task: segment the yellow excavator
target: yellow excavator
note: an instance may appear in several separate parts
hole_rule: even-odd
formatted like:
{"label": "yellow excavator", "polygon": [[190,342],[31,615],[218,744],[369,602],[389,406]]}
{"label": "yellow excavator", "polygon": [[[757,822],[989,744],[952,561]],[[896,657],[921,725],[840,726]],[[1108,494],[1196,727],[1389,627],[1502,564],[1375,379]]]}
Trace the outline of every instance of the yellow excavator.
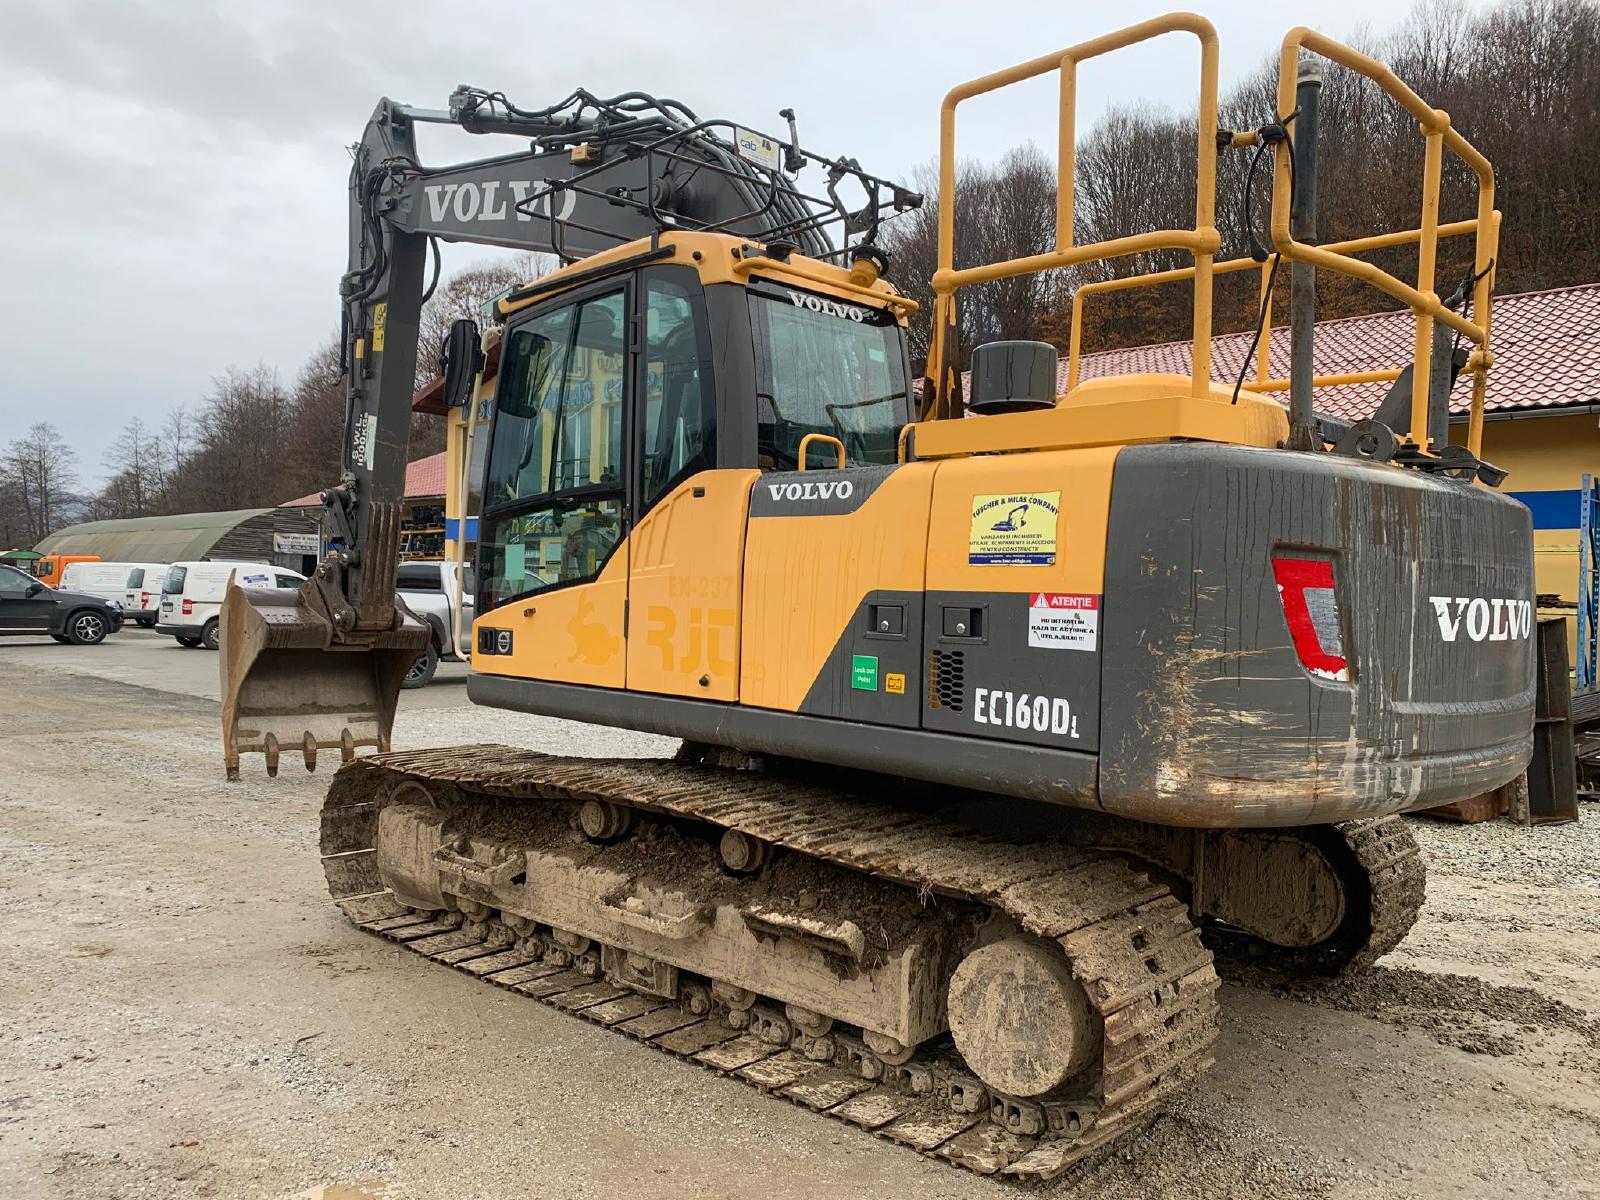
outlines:
{"label": "yellow excavator", "polygon": [[[247,753],[341,756],[322,816],[322,855],[333,899],[358,928],[887,1138],[982,1172],[1046,1178],[1144,1122],[1213,1060],[1218,961],[1306,977],[1359,969],[1399,943],[1423,898],[1417,847],[1397,814],[1480,794],[1515,778],[1531,754],[1533,684],[1531,520],[1479,455],[1497,223],[1490,164],[1383,65],[1303,28],[1283,40],[1278,108],[1257,130],[1218,130],[1218,39],[1205,19],[1181,13],[1140,24],[954,88],[943,102],[933,351],[919,388],[905,342],[913,302],[891,285],[879,225],[922,198],[798,140],[714,119],[641,92],[520,110],[501,93],[462,87],[444,112],[381,102],[355,155],[344,310],[348,409],[344,478],[323,496],[330,551],[301,591],[231,590],[222,615],[223,739],[230,776]],[[486,449],[469,486],[477,516],[469,696],[476,704],[675,736],[684,746],[673,760],[560,757],[491,745],[395,752],[389,744],[399,686],[429,633],[395,596],[399,508],[429,247],[442,239],[550,249],[565,265],[497,300],[498,361],[489,405],[478,328],[458,321],[445,346],[443,395]],[[1171,33],[1199,42],[1195,223],[1088,245],[1074,243],[1074,97],[1078,64]],[[954,358],[957,295],[973,284],[1158,250],[1187,253],[1194,297],[1190,374],[1079,379],[1076,338],[1062,395],[1053,348],[1025,341],[978,346],[965,376]],[[956,267],[953,221],[957,108],[972,97],[1054,73],[1061,92],[1057,248],[1022,260]],[[1425,145],[1420,227],[1323,247],[1313,240],[1321,63],[1364,74],[1416,120]],[[1358,277],[1416,316],[1415,360],[1361,376],[1396,381],[1379,418],[1344,426],[1315,412],[1312,358],[1315,272]],[[1292,275],[1291,377],[1213,381],[1211,292],[1217,273],[1260,270],[1265,300],[1285,263]],[[1259,260],[1217,261],[1216,160],[1235,152],[1272,160],[1270,221]],[[442,169],[419,165],[413,130],[428,121],[524,140],[528,149]],[[1438,187],[1446,150],[1479,178],[1476,217],[1441,226]],[[1474,270],[1449,302],[1435,290],[1437,244],[1446,235],[1472,238]],[[1407,283],[1355,257],[1364,248],[1416,244],[1419,273]],[[1448,443],[1448,395],[1464,371],[1474,398],[1465,445]]]}

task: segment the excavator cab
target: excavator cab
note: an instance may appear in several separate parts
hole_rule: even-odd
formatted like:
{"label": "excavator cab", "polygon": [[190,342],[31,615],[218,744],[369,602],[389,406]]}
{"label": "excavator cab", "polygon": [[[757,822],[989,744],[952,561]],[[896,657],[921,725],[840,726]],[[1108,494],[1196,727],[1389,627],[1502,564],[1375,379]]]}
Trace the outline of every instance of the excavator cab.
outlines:
{"label": "excavator cab", "polygon": [[[812,432],[824,432],[867,456],[891,456],[905,420],[902,318],[876,311],[899,298],[877,279],[887,259],[871,245],[883,214],[916,208],[922,197],[864,171],[849,157],[816,155],[801,146],[790,109],[787,140],[718,119],[702,120],[681,104],[635,92],[605,99],[580,88],[556,106],[534,110],[514,107],[501,92],[462,86],[445,111],[380,101],[355,151],[350,186],[349,268],[343,279],[342,361],[347,397],[343,474],[323,496],[329,553],[301,591],[233,589],[221,617],[224,745],[228,777],[237,777],[240,754],[260,751],[273,771],[283,750],[300,751],[311,768],[320,749],[388,748],[400,681],[428,643],[429,631],[394,594],[401,503],[422,306],[437,280],[439,241],[479,243],[556,255],[564,268],[500,301],[500,318],[511,322],[500,367],[499,410],[483,503],[505,519],[479,573],[479,603],[575,578],[604,561],[622,541],[641,500],[692,468],[762,462],[793,467]],[[752,336],[797,363],[810,356],[802,333],[780,343],[745,298],[760,290],[770,304],[872,326],[876,368],[900,373],[900,406],[832,381],[836,407],[811,422],[795,421],[771,388],[757,396]],[[420,164],[415,127],[429,123],[519,139],[524,150],[438,168]],[[478,396],[484,368],[470,323],[457,323],[444,346],[445,403],[460,407]],[[631,378],[646,329],[675,329],[659,350],[657,376]],[[648,391],[660,398],[648,417],[622,413]],[[679,275],[678,291],[649,289],[662,272]],[[805,190],[800,180],[806,170],[826,173],[825,187]],[[858,264],[835,266],[850,242]]]}
{"label": "excavator cab", "polygon": [[[880,280],[854,285],[847,269],[787,253],[774,259],[746,241],[718,234],[660,235],[536,281],[503,299],[491,420],[473,435],[488,441],[480,471],[460,492],[482,496],[474,604],[479,615],[521,600],[586,631],[572,660],[552,642],[546,673],[567,669],[588,683],[622,687],[622,659],[606,652],[623,644],[630,536],[689,477],[721,469],[790,472],[894,464],[902,430],[913,418],[905,319],[915,305]],[[360,748],[388,749],[401,679],[427,644],[428,628],[396,601],[388,625],[362,626],[359,604],[347,603],[327,582],[348,568],[349,550],[337,545],[301,591],[232,589],[222,615],[225,758],[232,778],[241,753],[263,752],[273,773],[282,751],[301,752],[310,767],[321,748],[336,748],[346,761]],[[460,322],[446,341],[442,393],[448,407],[463,407],[479,394],[484,364],[471,322]],[[530,653],[523,637],[511,648],[480,632],[474,649],[492,661]],[[362,552],[370,588],[393,586],[372,575],[374,550]],[[335,523],[341,518],[346,492],[328,496]],[[452,469],[460,479],[467,452],[458,443]]]}

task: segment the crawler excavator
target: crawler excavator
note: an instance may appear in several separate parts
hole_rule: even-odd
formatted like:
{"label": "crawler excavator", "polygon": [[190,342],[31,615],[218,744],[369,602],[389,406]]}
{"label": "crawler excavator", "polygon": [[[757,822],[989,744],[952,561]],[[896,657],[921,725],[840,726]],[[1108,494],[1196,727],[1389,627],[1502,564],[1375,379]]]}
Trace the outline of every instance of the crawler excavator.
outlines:
{"label": "crawler excavator", "polygon": [[[245,753],[341,756],[322,815],[322,854],[333,899],[358,928],[890,1139],[982,1172],[1046,1178],[1147,1120],[1213,1059],[1218,960],[1301,976],[1357,970],[1396,945],[1418,912],[1424,873],[1400,813],[1483,793],[1517,776],[1529,758],[1533,720],[1531,521],[1478,456],[1497,218],[1491,168],[1458,132],[1382,65],[1303,28],[1284,38],[1278,106],[1255,131],[1217,129],[1217,38],[1205,19],[1178,13],[957,86],[944,101],[933,347],[919,396],[905,340],[914,303],[888,282],[879,226],[921,198],[798,141],[722,122],[641,93],[521,110],[499,92],[459,89],[446,112],[381,102],[354,153],[343,299],[348,407],[344,477],[322,497],[331,550],[301,591],[231,590],[222,635],[224,750],[230,776]],[[458,322],[446,344],[444,396],[488,447],[471,483],[478,515],[469,698],[483,705],[681,738],[675,759],[566,758],[495,745],[392,751],[397,689],[428,634],[395,596],[399,507],[429,247],[444,239],[555,252],[564,265],[497,300],[498,364],[490,402],[476,327]],[[1059,396],[1054,349],[1000,342],[973,352],[969,397],[953,354],[958,292],[977,283],[1163,249],[1188,255],[1194,300],[1190,374],[1077,379]],[[1195,224],[1088,245],[1073,242],[1073,102],[1080,63],[1173,32],[1194,37],[1200,54]],[[1053,72],[1062,86],[1057,248],[1028,258],[956,267],[952,221],[957,108],[969,98]],[[1420,228],[1327,247],[1313,244],[1317,74],[1301,61],[1362,72],[1416,120],[1425,145]],[[1387,418],[1342,426],[1312,408],[1310,288],[1316,270],[1360,278],[1416,316],[1415,361],[1361,377],[1397,380]],[[1216,273],[1292,271],[1292,377],[1212,380],[1210,299]],[[1216,160],[1236,152],[1273,165],[1262,259],[1218,262]],[[413,132],[429,121],[522,141],[525,148],[446,169],[420,165]],[[1440,162],[1447,150],[1479,177],[1477,216],[1439,225]],[[1442,236],[1470,236],[1475,267],[1452,306],[1433,287]],[[1468,444],[1451,447],[1438,415],[1457,370],[1472,377]],[[1418,246],[1417,280],[1406,283],[1352,255],[1408,242]]]}

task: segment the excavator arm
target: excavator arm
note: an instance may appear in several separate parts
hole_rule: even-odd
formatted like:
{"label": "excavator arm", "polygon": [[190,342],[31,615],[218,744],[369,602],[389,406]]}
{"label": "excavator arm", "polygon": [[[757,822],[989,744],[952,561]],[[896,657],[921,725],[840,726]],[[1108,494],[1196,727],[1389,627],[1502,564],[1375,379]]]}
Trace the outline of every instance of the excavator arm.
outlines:
{"label": "excavator arm", "polygon": [[[231,588],[222,616],[221,672],[225,763],[229,778],[237,778],[241,753],[261,752],[275,775],[281,751],[299,751],[313,768],[319,748],[338,748],[346,761],[363,745],[387,750],[400,681],[428,641],[428,629],[399,603],[394,590],[421,311],[439,277],[438,241],[467,242],[555,254],[566,264],[673,229],[726,231],[826,260],[874,239],[883,213],[917,207],[921,197],[863,171],[853,159],[825,159],[800,148],[791,109],[787,142],[724,120],[702,120],[679,102],[635,92],[603,99],[581,89],[549,109],[521,110],[499,92],[461,86],[445,110],[419,109],[382,99],[353,151],[349,188],[349,263],[341,285],[346,415],[341,478],[322,495],[327,554],[300,590]],[[519,150],[440,168],[421,165],[416,128],[427,123],[522,140]],[[816,165],[826,176],[825,195],[801,192],[795,176]],[[450,398],[466,403],[464,388]]]}

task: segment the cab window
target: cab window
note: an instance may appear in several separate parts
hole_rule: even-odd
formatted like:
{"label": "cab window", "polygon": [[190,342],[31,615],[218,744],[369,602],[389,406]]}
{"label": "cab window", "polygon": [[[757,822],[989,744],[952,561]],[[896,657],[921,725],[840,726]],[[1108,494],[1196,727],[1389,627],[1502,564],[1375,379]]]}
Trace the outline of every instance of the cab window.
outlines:
{"label": "cab window", "polygon": [[546,311],[509,332],[499,377],[479,543],[481,611],[522,596],[595,578],[623,536],[623,417],[626,392],[626,292],[620,289]]}
{"label": "cab window", "polygon": [[[759,281],[747,289],[756,350],[758,422],[758,464],[764,469],[797,469],[800,443],[807,433],[825,434],[843,441],[850,464],[895,462],[899,429],[909,420],[909,401],[899,325],[888,310],[847,302],[788,286]],[[828,445],[811,444],[809,466],[832,466],[836,452]]]}
{"label": "cab window", "polygon": [[645,287],[645,367],[642,442],[642,497],[644,510],[689,475],[715,466],[715,402],[702,296],[698,279],[688,272],[647,272]]}

